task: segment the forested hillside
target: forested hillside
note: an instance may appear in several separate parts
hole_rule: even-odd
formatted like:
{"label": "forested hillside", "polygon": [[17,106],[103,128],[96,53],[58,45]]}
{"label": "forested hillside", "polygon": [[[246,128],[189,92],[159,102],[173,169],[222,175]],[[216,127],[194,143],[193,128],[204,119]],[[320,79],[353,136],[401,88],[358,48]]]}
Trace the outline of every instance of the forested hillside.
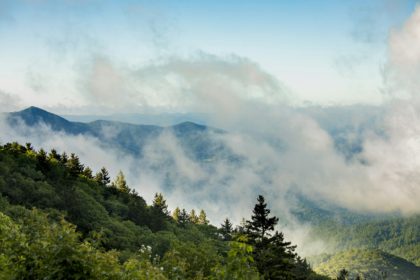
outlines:
{"label": "forested hillside", "polygon": [[338,251],[353,248],[378,248],[386,252],[400,257],[412,262],[418,266],[420,265],[420,216],[413,216],[411,217],[392,218],[384,220],[371,221],[348,225],[342,225],[335,223],[327,222],[316,227],[314,227],[317,235],[322,236]]}
{"label": "forested hillside", "polygon": [[24,146],[17,143],[8,143],[0,147],[0,241],[0,279],[222,279],[324,279],[312,272],[307,263],[294,252],[295,246],[285,241],[282,233],[273,231],[278,219],[271,216],[263,197],[259,197],[252,216],[245,224],[234,229],[228,218],[220,228],[209,224],[204,211],[179,209],[170,215],[163,194],[156,194],[152,205],[147,205],[144,199],[127,185],[122,171],[111,183],[106,167],[94,174],[90,168],[82,164],[77,155],[34,149],[29,143]]}
{"label": "forested hillside", "polygon": [[331,276],[336,276],[344,267],[349,273],[349,277],[355,277],[359,276],[363,279],[393,279],[397,280],[416,279],[420,279],[420,268],[402,258],[397,257],[376,249],[352,249],[337,254],[333,256],[326,257],[321,264],[316,267],[316,271],[323,274]]}
{"label": "forested hillside", "polygon": [[[301,222],[311,223],[312,237],[323,240],[327,253],[308,257],[310,262],[317,272],[327,275],[336,275],[338,271],[345,268],[352,272],[353,277],[357,273],[373,279],[417,279],[420,268],[420,246],[420,216],[414,215],[405,217],[397,213],[385,215],[360,213],[351,212],[345,209],[330,205],[322,208],[301,197],[300,207],[293,212]],[[380,274],[387,272],[385,276]]]}

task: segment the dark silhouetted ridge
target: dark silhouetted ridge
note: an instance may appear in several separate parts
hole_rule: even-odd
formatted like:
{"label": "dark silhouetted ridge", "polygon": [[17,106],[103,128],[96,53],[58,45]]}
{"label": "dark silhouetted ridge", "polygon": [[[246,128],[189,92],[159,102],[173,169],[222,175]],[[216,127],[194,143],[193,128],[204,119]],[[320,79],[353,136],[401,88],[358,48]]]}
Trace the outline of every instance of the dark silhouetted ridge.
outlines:
{"label": "dark silhouetted ridge", "polygon": [[181,123],[170,127],[174,132],[175,134],[180,135],[184,134],[188,134],[192,132],[203,132],[209,129],[207,128],[209,127],[202,125],[201,125],[191,122],[183,122]]}
{"label": "dark silhouetted ridge", "polygon": [[67,133],[74,134],[81,134],[89,132],[89,128],[86,124],[80,123],[71,122],[59,116],[44,110],[37,107],[32,106],[28,108],[21,111],[15,112],[10,113],[8,117],[8,121],[10,125],[15,126],[19,125],[21,121],[28,126],[32,126],[44,124],[49,127],[55,131],[63,131]]}

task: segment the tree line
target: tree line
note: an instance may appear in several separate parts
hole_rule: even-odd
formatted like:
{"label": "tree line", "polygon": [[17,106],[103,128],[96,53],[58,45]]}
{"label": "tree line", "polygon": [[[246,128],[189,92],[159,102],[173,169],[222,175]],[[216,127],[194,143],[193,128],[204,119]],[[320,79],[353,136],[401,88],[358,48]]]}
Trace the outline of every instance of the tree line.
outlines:
{"label": "tree line", "polygon": [[171,214],[164,196],[157,192],[152,204],[148,205],[138,193],[129,187],[122,171],[112,181],[105,166],[95,174],[88,166],[83,165],[76,154],[59,153],[53,149],[49,152],[34,149],[31,144],[8,143],[0,146],[0,278],[9,279],[330,279],[314,273],[308,263],[295,252],[296,246],[285,240],[283,233],[276,230],[278,218],[272,215],[263,196],[259,195],[249,220],[235,227],[227,217],[219,227],[210,224],[203,209],[197,213],[194,209],[188,211],[177,207]]}

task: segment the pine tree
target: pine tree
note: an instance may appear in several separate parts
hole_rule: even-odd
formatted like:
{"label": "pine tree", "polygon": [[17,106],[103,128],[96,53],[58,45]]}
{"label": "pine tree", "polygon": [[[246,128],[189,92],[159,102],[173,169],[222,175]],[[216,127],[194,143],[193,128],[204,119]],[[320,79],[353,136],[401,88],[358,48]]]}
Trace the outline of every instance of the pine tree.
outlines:
{"label": "pine tree", "polygon": [[109,174],[106,168],[104,167],[102,167],[100,171],[96,174],[94,179],[100,184],[105,185],[105,186],[109,184],[110,183],[110,179]]}
{"label": "pine tree", "polygon": [[271,233],[278,222],[278,218],[274,216],[270,217],[270,210],[268,209],[263,196],[259,195],[250,220],[246,221],[245,230],[248,236],[250,244],[254,246],[254,257],[258,270],[264,277],[264,279],[295,279],[296,259],[295,260],[296,255],[294,252],[296,246],[292,246],[290,242],[285,242],[283,234],[280,232]]}
{"label": "pine tree", "polygon": [[271,236],[269,232],[270,231],[274,230],[274,226],[278,223],[278,218],[274,216],[273,217],[269,217],[271,210],[267,209],[267,205],[263,196],[259,195],[257,199],[257,203],[253,210],[253,214],[251,217],[251,221],[246,221],[246,228],[250,236],[257,240],[262,241]]}
{"label": "pine tree", "polygon": [[120,170],[115,179],[113,183],[113,187],[114,187],[121,192],[128,193],[130,193],[131,189],[129,188],[125,179],[125,177],[122,171]]}
{"label": "pine tree", "polygon": [[223,240],[228,241],[230,241],[232,238],[232,233],[233,229],[232,224],[228,218],[227,217],[221,225],[221,227],[219,230],[223,238]]}
{"label": "pine tree", "polygon": [[192,209],[189,214],[189,221],[194,224],[197,224],[199,220],[198,216],[196,214],[194,209]]}
{"label": "pine tree", "polygon": [[161,193],[155,193],[153,203],[150,209],[153,221],[154,222],[150,224],[150,227],[154,232],[159,231],[165,229],[166,221],[168,221],[169,215],[169,210],[168,212],[166,201]]}
{"label": "pine tree", "polygon": [[246,228],[246,224],[247,222],[245,218],[242,218],[239,224],[240,225],[237,225],[233,231],[236,235],[247,235]]}
{"label": "pine tree", "polygon": [[153,207],[162,213],[166,216],[169,215],[168,207],[166,203],[166,201],[161,193],[155,193],[154,199],[153,202]]}
{"label": "pine tree", "polygon": [[86,178],[93,179],[93,176],[92,171],[90,167],[85,167],[82,173]]}
{"label": "pine tree", "polygon": [[40,169],[45,171],[49,169],[47,158],[47,155],[44,149],[40,149],[36,155],[36,158],[38,162],[38,165]]}
{"label": "pine tree", "polygon": [[57,153],[58,152],[54,149],[52,149],[48,155],[48,160],[55,160],[60,161],[61,159],[61,155]]}
{"label": "pine tree", "polygon": [[46,161],[47,155],[44,149],[41,148],[38,152],[37,155],[37,159],[39,160]]}
{"label": "pine tree", "polygon": [[184,225],[188,223],[189,221],[189,217],[185,209],[183,208],[180,212],[178,219],[178,223],[181,225]]}
{"label": "pine tree", "polygon": [[62,164],[66,164],[68,160],[68,157],[66,152],[63,152],[61,156],[61,162]]}
{"label": "pine tree", "polygon": [[176,207],[174,211],[173,210],[172,218],[177,222],[179,222],[179,220],[181,213],[181,209],[180,211],[179,207]]}
{"label": "pine tree", "polygon": [[72,175],[77,175],[82,173],[84,168],[84,167],[80,162],[79,157],[73,153],[71,153],[70,157],[66,163],[66,165]]}
{"label": "pine tree", "polygon": [[26,150],[31,151],[33,151],[33,147],[31,143],[29,142],[28,141],[25,145]]}
{"label": "pine tree", "polygon": [[209,222],[209,220],[207,220],[206,214],[204,210],[202,210],[204,209],[200,210],[200,213],[198,219],[198,224],[207,225]]}

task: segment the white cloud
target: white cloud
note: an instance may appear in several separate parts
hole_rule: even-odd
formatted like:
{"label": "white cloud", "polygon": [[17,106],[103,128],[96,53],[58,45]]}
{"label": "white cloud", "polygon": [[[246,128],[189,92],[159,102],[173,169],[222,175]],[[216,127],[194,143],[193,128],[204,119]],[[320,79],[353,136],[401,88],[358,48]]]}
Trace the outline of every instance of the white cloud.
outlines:
{"label": "white cloud", "polygon": [[90,104],[102,106],[109,110],[123,112],[134,112],[146,108],[157,108],[161,110],[184,111],[198,110],[202,112],[211,112],[220,111],[235,114],[235,110],[240,110],[242,99],[248,100],[252,99],[259,102],[278,103],[287,99],[286,88],[272,76],[264,71],[255,63],[245,58],[235,56],[219,57],[203,53],[199,53],[189,58],[170,57],[139,68],[131,68],[116,64],[104,57],[96,57],[91,61],[91,65],[85,68],[82,85]]}
{"label": "white cloud", "polygon": [[385,92],[396,98],[404,97],[405,98],[419,95],[420,82],[418,78],[420,71],[420,6],[417,6],[410,18],[406,21],[402,27],[391,31],[389,38],[389,42],[388,61],[384,70]]}
{"label": "white cloud", "polygon": [[18,97],[16,95],[12,95],[7,93],[0,90],[0,112],[10,112],[15,110],[21,107],[22,105],[22,100]]}

